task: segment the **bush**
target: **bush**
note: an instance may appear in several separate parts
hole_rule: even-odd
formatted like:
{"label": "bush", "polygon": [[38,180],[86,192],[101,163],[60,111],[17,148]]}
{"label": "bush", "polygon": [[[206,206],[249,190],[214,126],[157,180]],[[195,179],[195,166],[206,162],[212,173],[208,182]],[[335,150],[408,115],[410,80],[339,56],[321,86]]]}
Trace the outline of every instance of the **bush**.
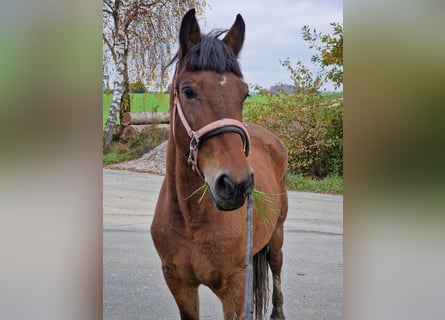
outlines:
{"label": "bush", "polygon": [[245,120],[261,125],[269,130],[281,139],[287,147],[289,156],[288,167],[291,172],[315,178],[323,178],[330,175],[343,176],[343,98],[327,102],[322,95],[317,93],[273,94],[264,91],[262,94],[266,97],[266,102],[245,102]]}
{"label": "bush", "polygon": [[144,154],[156,147],[164,141],[168,140],[168,129],[158,127],[155,123],[154,125],[149,126],[147,130],[142,133],[131,138],[127,142],[119,141],[113,141],[110,146],[109,152],[104,155],[103,160],[104,165],[126,161],[139,158]]}
{"label": "bush", "polygon": [[159,145],[164,141],[168,140],[168,129],[158,127],[157,124],[151,124],[144,132],[132,138],[128,143],[130,149],[135,149],[142,148],[143,152],[142,154],[147,152],[151,150]]}
{"label": "bush", "polygon": [[136,80],[136,82],[130,84],[130,91],[133,93],[146,93],[147,91],[144,83],[140,78]]}

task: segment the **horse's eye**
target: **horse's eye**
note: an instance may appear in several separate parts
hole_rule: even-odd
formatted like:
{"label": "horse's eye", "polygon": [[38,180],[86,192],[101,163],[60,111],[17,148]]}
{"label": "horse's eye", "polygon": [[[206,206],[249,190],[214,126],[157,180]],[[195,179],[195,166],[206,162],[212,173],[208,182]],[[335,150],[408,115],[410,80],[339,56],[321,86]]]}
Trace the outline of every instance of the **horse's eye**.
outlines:
{"label": "horse's eye", "polygon": [[243,103],[249,96],[250,98],[250,94],[248,94],[243,98]]}
{"label": "horse's eye", "polygon": [[182,89],[182,91],[186,97],[188,99],[192,99],[196,97],[196,93],[193,89],[189,87],[186,87]]}

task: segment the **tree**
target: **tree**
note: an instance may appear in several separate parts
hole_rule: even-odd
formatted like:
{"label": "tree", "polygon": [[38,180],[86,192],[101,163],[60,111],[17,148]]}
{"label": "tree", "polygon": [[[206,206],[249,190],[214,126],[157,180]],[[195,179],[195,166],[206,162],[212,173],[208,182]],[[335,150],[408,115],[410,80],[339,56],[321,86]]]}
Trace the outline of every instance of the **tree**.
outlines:
{"label": "tree", "polygon": [[280,63],[289,71],[295,91],[291,95],[282,91],[280,95],[262,91],[265,101],[245,102],[245,118],[249,121],[263,126],[279,137],[286,145],[288,152],[288,168],[290,172],[319,179],[332,175],[343,176],[343,98],[326,101],[325,95],[320,92],[320,88],[328,81],[333,81],[337,89],[343,82],[343,37],[342,26],[336,23],[330,23],[334,28],[333,35],[325,35],[312,30],[307,26],[302,27],[303,39],[310,42],[309,49],[315,49],[316,53],[312,57],[312,62],[321,68],[314,73],[299,60],[294,66],[288,58]]}
{"label": "tree", "polygon": [[206,4],[205,0],[103,0],[103,23],[104,63],[112,63],[114,67],[113,81],[114,91],[112,102],[104,131],[104,137],[103,152],[106,153],[109,149],[118,115],[121,117],[123,113],[130,111],[130,75],[144,79],[147,86],[152,85],[157,78],[162,78],[162,69],[169,62],[167,57],[172,57],[172,48],[175,43],[178,23],[187,10],[194,7],[199,11],[203,9]]}
{"label": "tree", "polygon": [[333,29],[332,35],[330,34],[317,33],[315,29],[311,29],[307,25],[302,28],[303,39],[309,42],[310,44],[309,48],[317,51],[311,58],[312,62],[320,65],[326,79],[333,81],[336,88],[339,88],[343,83],[343,26],[339,23],[334,22],[330,24]]}

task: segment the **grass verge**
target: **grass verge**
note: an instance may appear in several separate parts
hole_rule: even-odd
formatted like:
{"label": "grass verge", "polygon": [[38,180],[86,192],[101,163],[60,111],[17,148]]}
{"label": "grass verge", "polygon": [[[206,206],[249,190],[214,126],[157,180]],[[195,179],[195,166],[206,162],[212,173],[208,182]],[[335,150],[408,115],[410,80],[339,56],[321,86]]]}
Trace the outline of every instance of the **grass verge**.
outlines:
{"label": "grass verge", "polygon": [[329,176],[321,180],[314,179],[305,177],[304,176],[290,173],[288,173],[286,177],[286,183],[288,190],[302,191],[322,193],[337,194],[343,194],[343,177],[335,176]]}

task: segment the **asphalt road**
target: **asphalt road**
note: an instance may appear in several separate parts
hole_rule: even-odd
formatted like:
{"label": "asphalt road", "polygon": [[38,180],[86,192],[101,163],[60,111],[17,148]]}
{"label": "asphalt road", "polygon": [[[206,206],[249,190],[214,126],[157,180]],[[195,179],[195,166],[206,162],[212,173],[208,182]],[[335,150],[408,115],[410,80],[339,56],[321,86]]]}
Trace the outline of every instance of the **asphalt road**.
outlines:
{"label": "asphalt road", "polygon": [[[104,320],[141,319],[179,319],[179,314],[175,303],[163,279],[159,259],[153,245],[149,231],[158,194],[163,177],[141,173],[103,169],[103,265]],[[284,309],[287,319],[343,319],[343,292],[342,288],[343,276],[343,197],[339,196],[300,192],[289,192],[289,211],[285,226],[284,261],[282,273],[282,286],[284,298]],[[222,308],[218,300],[208,288],[200,286],[200,301],[201,319],[222,319]]]}

